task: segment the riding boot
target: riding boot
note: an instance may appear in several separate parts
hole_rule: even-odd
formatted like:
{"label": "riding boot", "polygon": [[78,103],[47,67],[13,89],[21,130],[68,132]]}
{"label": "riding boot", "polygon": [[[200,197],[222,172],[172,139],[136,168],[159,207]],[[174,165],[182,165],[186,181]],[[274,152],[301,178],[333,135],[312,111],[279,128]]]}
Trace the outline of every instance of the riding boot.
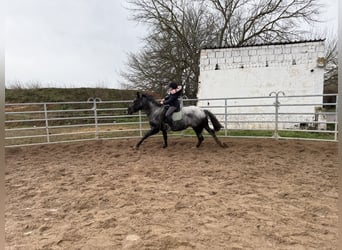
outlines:
{"label": "riding boot", "polygon": [[165,130],[169,130],[170,129],[168,123],[167,125],[167,120],[166,113],[168,109],[168,106],[164,106],[164,107],[160,115],[161,127],[165,129]]}
{"label": "riding boot", "polygon": [[165,118],[165,122],[166,122],[168,126],[169,124],[169,129],[171,129],[173,125],[172,115],[168,116],[166,116]]}

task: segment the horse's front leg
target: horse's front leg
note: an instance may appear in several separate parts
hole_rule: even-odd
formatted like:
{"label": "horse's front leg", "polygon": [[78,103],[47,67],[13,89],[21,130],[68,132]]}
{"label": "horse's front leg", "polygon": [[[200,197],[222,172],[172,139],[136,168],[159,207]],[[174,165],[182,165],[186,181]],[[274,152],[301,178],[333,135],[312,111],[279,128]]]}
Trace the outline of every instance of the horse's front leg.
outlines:
{"label": "horse's front leg", "polygon": [[162,130],[164,142],[163,148],[166,148],[168,146],[167,139],[167,131],[164,129]]}
{"label": "horse's front leg", "polygon": [[140,145],[141,145],[144,140],[153,135],[158,133],[159,131],[159,129],[157,128],[151,128],[151,130],[147,132],[137,144],[136,143],[135,149],[138,149]]}

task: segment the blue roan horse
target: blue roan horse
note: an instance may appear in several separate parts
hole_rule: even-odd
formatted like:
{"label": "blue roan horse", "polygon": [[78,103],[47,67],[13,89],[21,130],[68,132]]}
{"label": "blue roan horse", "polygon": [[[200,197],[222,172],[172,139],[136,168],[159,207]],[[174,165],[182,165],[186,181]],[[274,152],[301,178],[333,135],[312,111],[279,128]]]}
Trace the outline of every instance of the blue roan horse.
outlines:
{"label": "blue roan horse", "polygon": [[[188,106],[182,108],[181,113],[181,118],[173,121],[173,126],[170,128],[174,131],[180,131],[185,129],[191,126],[195,132],[197,136],[198,140],[196,147],[199,147],[204,139],[202,133],[203,129],[207,130],[210,135],[215,139],[216,143],[222,147],[226,146],[220,142],[216,136],[215,132],[219,131],[222,127],[222,126],[214,115],[210,111],[200,108],[196,106]],[[163,134],[164,144],[164,148],[168,146],[167,141],[167,129],[162,120],[162,113],[164,108],[162,104],[156,102],[154,98],[148,95],[137,93],[137,96],[133,103],[129,105],[128,110],[128,114],[132,114],[142,109],[146,114],[148,118],[151,129],[144,135],[140,141],[136,144],[135,148],[138,149],[142,142],[148,137],[158,133],[161,130]],[[208,117],[212,124],[214,129],[210,128]]]}

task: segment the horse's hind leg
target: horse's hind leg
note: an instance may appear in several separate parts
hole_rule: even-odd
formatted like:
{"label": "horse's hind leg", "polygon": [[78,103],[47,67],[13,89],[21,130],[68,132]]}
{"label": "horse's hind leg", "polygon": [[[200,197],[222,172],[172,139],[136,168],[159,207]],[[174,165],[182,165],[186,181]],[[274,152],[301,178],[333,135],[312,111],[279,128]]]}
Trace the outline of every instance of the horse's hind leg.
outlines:
{"label": "horse's hind leg", "polygon": [[199,147],[203,141],[204,139],[203,134],[202,136],[203,127],[193,127],[194,130],[196,134],[198,139],[198,143],[197,143],[196,147]]}
{"label": "horse's hind leg", "polygon": [[208,126],[210,125],[208,125],[204,127],[208,132],[214,139],[219,146],[224,147],[225,147],[225,145],[219,141],[219,140],[216,135],[215,131]]}

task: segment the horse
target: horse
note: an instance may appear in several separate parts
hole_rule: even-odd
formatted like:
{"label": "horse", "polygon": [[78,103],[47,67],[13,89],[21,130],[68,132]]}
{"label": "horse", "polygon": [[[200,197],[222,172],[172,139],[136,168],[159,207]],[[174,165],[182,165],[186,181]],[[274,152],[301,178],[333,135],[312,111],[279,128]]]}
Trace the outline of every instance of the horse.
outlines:
{"label": "horse", "polygon": [[[204,140],[202,133],[204,128],[213,138],[220,147],[225,147],[225,144],[221,143],[218,139],[215,132],[219,131],[223,127],[215,116],[208,110],[200,108],[196,106],[186,106],[181,109],[181,119],[173,120],[173,124],[170,129],[173,131],[180,131],[190,127],[194,130],[198,139],[196,146],[198,148]],[[147,116],[149,121],[150,129],[141,139],[135,146],[137,150],[144,140],[151,136],[156,134],[160,131],[162,131],[164,143],[162,148],[166,148],[168,146],[167,139],[167,133],[168,129],[165,125],[163,118],[164,106],[156,101],[152,96],[144,94],[140,94],[138,91],[136,98],[128,107],[127,111],[129,115],[141,110],[145,112]],[[213,130],[209,125],[209,118],[212,124]]]}

